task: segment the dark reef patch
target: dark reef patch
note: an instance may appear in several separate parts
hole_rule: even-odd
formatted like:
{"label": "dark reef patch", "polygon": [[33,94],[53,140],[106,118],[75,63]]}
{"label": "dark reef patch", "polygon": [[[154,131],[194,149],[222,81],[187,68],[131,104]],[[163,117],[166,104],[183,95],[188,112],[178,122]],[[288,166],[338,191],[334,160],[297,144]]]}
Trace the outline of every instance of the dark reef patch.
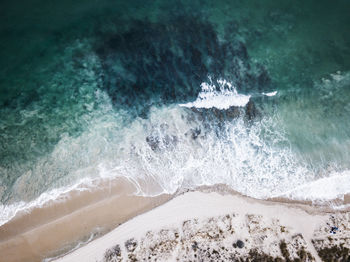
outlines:
{"label": "dark reef patch", "polygon": [[263,65],[251,65],[246,47],[243,42],[237,39],[237,27],[226,28],[224,36],[219,36],[214,26],[202,17],[187,15],[168,18],[164,21],[155,22],[145,21],[136,21],[129,22],[128,30],[118,33],[105,33],[95,49],[101,60],[104,72],[104,86],[116,107],[134,108],[134,113],[143,116],[151,105],[190,101],[195,99],[200,91],[200,85],[210,77],[213,81],[222,78],[232,83],[242,93],[258,91],[268,86],[270,81],[268,74]]}

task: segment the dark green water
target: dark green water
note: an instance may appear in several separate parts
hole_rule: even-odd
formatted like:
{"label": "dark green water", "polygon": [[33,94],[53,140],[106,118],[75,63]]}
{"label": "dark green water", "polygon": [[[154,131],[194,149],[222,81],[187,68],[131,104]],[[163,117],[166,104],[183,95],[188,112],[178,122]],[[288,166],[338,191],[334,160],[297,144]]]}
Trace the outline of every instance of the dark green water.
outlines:
{"label": "dark green water", "polygon": [[[18,201],[35,201],[41,194],[40,204],[46,198],[55,197],[61,188],[103,177],[123,176],[133,179],[155,178],[166,192],[174,192],[179,188],[206,184],[225,183],[242,193],[261,198],[289,193],[299,186],[333,174],[347,176],[350,153],[350,3],[346,1],[160,1],[6,1],[1,2],[0,17],[0,194],[4,222],[16,208]],[[243,116],[243,109],[239,118],[217,117],[218,112],[201,110],[200,115],[178,105],[195,101],[203,89],[202,82],[211,85],[210,96],[225,93],[231,98],[240,95],[250,96],[259,113],[254,117]],[[339,190],[336,186],[331,196],[350,191],[350,185],[344,184]],[[220,80],[225,80],[234,87],[219,84]],[[263,95],[277,91],[275,96]]]}

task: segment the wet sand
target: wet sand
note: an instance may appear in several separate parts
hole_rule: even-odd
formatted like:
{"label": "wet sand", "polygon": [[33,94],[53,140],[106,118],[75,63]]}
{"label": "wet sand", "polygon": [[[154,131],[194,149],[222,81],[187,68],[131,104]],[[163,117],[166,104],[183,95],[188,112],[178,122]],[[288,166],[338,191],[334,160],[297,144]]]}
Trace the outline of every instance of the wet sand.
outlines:
{"label": "wet sand", "polygon": [[161,195],[154,197],[145,197],[132,195],[138,190],[132,183],[123,179],[118,179],[108,183],[102,183],[90,191],[80,192],[71,192],[68,199],[59,203],[52,203],[45,207],[33,209],[30,213],[18,215],[13,219],[0,227],[0,262],[31,261],[41,261],[45,258],[57,256],[70,250],[81,241],[89,239],[92,236],[97,237],[106,233],[120,224],[135,216],[160,205],[170,199],[170,195]]}
{"label": "wet sand", "polygon": [[298,205],[311,206],[321,212],[331,212],[339,210],[340,211],[345,212],[349,212],[350,210],[350,194],[346,194],[343,198],[335,199],[324,201],[314,202],[310,200],[296,200],[283,197],[278,197],[267,199],[269,201],[285,203],[294,204]]}

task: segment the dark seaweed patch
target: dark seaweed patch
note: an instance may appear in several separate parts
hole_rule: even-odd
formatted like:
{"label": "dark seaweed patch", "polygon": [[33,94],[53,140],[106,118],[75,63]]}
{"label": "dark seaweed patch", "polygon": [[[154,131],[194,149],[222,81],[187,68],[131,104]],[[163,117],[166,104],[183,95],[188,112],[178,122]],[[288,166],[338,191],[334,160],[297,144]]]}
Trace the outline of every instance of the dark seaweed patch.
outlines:
{"label": "dark seaweed patch", "polygon": [[125,106],[134,108],[138,114],[143,114],[150,105],[190,101],[196,98],[200,90],[200,84],[208,80],[209,75],[214,80],[223,78],[231,82],[242,92],[257,89],[261,89],[269,84],[269,77],[266,71],[262,66],[257,66],[254,71],[249,63],[246,46],[240,41],[232,37],[235,33],[236,28],[232,27],[227,37],[219,40],[218,35],[213,25],[203,18],[189,15],[168,18],[164,21],[153,23],[149,21],[131,21],[128,31],[118,33],[105,34],[97,48],[97,52],[102,61],[104,73],[104,85],[115,106]]}

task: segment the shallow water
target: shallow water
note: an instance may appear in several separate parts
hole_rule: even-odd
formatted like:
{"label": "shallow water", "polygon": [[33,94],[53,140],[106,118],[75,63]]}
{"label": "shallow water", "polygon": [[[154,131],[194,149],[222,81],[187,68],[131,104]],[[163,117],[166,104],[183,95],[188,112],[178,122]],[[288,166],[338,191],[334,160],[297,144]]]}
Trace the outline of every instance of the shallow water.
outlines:
{"label": "shallow water", "polygon": [[[139,194],[152,195],[203,185],[224,183],[243,194],[259,198],[286,196],[301,199],[329,199],[350,192],[349,166],[350,146],[350,36],[348,32],[350,5],[348,1],[306,1],[298,3],[294,1],[183,1],[126,1],[68,1],[52,2],[32,0],[28,1],[4,1],[0,13],[0,176],[1,221],[6,221],[19,209],[44,203],[70,188],[88,187],[94,179],[123,176],[138,184],[145,180],[157,180],[159,191],[140,187]],[[324,181],[329,185],[318,188]]]}

